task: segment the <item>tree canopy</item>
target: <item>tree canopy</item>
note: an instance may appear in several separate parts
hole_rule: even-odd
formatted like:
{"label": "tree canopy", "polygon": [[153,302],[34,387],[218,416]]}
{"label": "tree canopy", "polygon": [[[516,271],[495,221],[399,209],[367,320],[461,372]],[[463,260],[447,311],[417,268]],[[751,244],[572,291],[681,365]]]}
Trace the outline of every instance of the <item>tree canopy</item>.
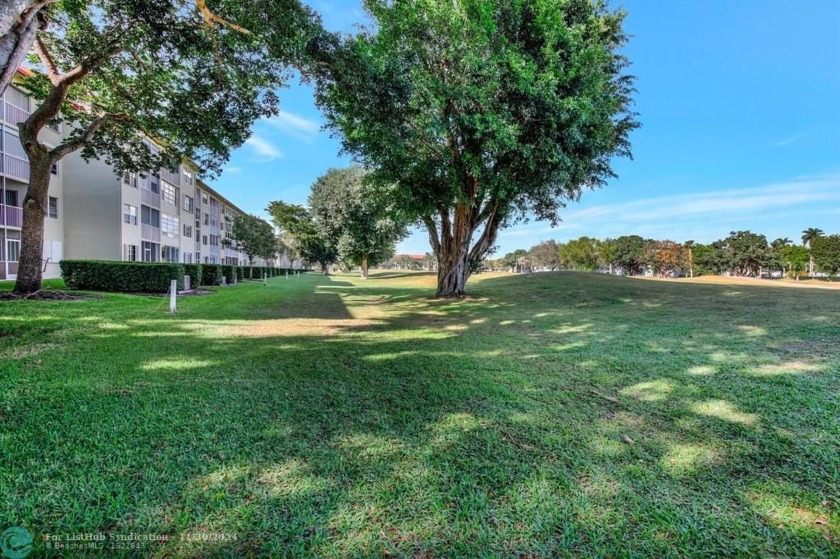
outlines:
{"label": "tree canopy", "polygon": [[281,230],[281,234],[302,259],[309,263],[319,263],[322,273],[327,273],[330,265],[336,262],[338,258],[337,249],[317,227],[309,210],[301,205],[290,204],[280,201],[272,201],[266,209],[274,224]]}
{"label": "tree canopy", "polygon": [[344,169],[330,169],[314,183],[309,199],[309,205],[316,225],[325,237],[337,248],[339,257],[344,262],[360,266],[362,278],[367,279],[369,266],[374,266],[388,259],[394,254],[395,244],[407,234],[406,223],[398,220],[396,212],[391,208],[387,198],[381,190],[373,189],[366,181],[366,173],[360,168],[355,166]]}
{"label": "tree canopy", "polygon": [[840,234],[826,235],[822,234],[810,240],[814,262],[819,270],[827,274],[832,278],[840,275]]}
{"label": "tree canopy", "polygon": [[[40,27],[34,39],[35,72],[21,83],[39,104],[26,121],[19,124],[20,139],[30,161],[30,182],[24,202],[21,254],[16,292],[31,292],[40,288],[44,214],[51,167],[59,160],[77,150],[84,159],[101,159],[114,166],[117,173],[127,170],[149,173],[179,164],[184,157],[195,160],[211,175],[219,171],[232,149],[247,140],[254,120],[277,112],[278,100],[275,91],[289,77],[290,65],[300,65],[308,44],[316,39],[320,27],[312,12],[297,0],[275,2],[219,0],[213,3],[217,13],[212,18],[188,0],[138,0],[131,2],[112,0],[80,0],[55,3],[39,2],[40,9],[49,11],[49,25]],[[50,122],[64,122],[65,137],[58,146],[48,146],[39,139],[40,130]],[[149,145],[153,139],[161,149]]]}
{"label": "tree canopy", "polygon": [[225,242],[229,246],[235,247],[240,251],[245,253],[249,261],[252,265],[255,258],[262,258],[267,261],[274,258],[278,250],[278,240],[271,225],[260,218],[252,215],[237,215],[232,221]]}
{"label": "tree canopy", "polygon": [[629,61],[619,52],[627,40],[622,29],[624,12],[610,10],[604,3],[586,0],[547,0],[539,2],[512,2],[505,0],[415,0],[400,2],[369,0],[365,3],[376,22],[375,29],[349,38],[333,38],[319,67],[316,98],[332,128],[340,133],[345,150],[370,169],[377,184],[399,185],[393,196],[397,208],[426,227],[438,262],[438,296],[461,296],[470,273],[493,248],[499,229],[528,214],[556,223],[567,200],[577,200],[584,189],[601,186],[612,176],[611,157],[630,155],[628,134],[638,125],[631,110],[632,77],[624,73]]}

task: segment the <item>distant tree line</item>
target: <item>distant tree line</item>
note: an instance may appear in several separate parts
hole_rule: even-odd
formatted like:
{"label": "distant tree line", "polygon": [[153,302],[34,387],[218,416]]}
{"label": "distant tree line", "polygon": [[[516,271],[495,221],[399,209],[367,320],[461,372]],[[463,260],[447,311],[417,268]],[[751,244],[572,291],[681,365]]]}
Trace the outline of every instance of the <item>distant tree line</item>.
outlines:
{"label": "distant tree line", "polygon": [[825,275],[832,279],[840,275],[840,234],[826,235],[821,229],[811,228],[803,231],[800,246],[787,238],[779,238],[769,242],[765,235],[746,231],[734,231],[724,238],[705,245],[694,241],[677,242],[670,240],[646,239],[636,234],[601,240],[585,236],[562,243],[551,240],[542,242],[527,250],[519,249],[496,259],[486,260],[484,264],[487,269],[521,272],[539,270],[603,271],[612,274],[630,275],[651,274],[661,277],[712,275],[731,275],[747,277],[777,276],[786,275],[797,280],[804,276]]}

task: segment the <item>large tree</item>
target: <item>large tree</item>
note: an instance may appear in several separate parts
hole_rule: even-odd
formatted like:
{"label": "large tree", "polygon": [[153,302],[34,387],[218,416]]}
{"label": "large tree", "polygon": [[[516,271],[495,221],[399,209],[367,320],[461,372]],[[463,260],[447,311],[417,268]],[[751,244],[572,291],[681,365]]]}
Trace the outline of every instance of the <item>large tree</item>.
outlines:
{"label": "large tree", "polygon": [[584,236],[577,239],[570,240],[560,247],[560,258],[574,269],[584,271],[592,271],[596,269],[598,265],[598,243],[597,239]]}
{"label": "large tree", "polygon": [[645,262],[655,270],[660,278],[665,278],[670,274],[676,272],[684,266],[686,261],[686,251],[683,245],[669,240],[653,240],[646,243],[645,248]]}
{"label": "large tree", "polygon": [[762,269],[772,265],[774,256],[765,236],[748,231],[734,231],[727,238],[711,243],[717,253],[716,259],[722,269],[728,270],[738,276],[750,276],[759,277]]}
{"label": "large tree", "polygon": [[789,245],[785,245],[778,249],[783,263],[787,273],[798,281],[802,273],[808,269],[811,258],[811,251],[807,248],[803,246]]}
{"label": "large tree", "polygon": [[363,32],[352,38],[334,39],[321,64],[316,97],[332,128],[341,134],[344,148],[365,165],[380,184],[399,186],[393,198],[399,208],[424,225],[439,263],[437,296],[462,296],[468,276],[493,249],[499,229],[526,215],[556,223],[566,201],[579,199],[583,189],[601,186],[612,176],[611,157],[630,155],[628,135],[638,125],[631,111],[632,77],[624,74],[629,62],[620,51],[627,41],[622,28],[624,12],[610,10],[605,3],[592,0],[546,0],[535,2],[500,0],[366,0],[365,5],[376,22],[375,32]]}
{"label": "large tree", "polygon": [[[82,0],[61,2],[49,7],[49,26],[40,28],[34,40],[35,73],[20,83],[39,104],[26,121],[18,124],[20,139],[30,163],[29,187],[23,202],[22,246],[15,292],[28,294],[41,288],[44,219],[51,166],[77,150],[85,160],[100,158],[113,165],[117,173],[128,170],[152,174],[162,167],[177,165],[185,157],[197,161],[211,175],[219,171],[232,149],[247,140],[253,120],[277,112],[275,89],[285,82],[288,65],[299,62],[309,37],[316,37],[318,28],[310,12],[296,0],[277,2],[219,0],[213,3],[215,13],[198,9],[205,1],[167,0]],[[50,122],[63,122],[66,133],[61,144],[52,147],[39,140],[40,130]],[[151,149],[148,139],[159,141],[164,149]]]}
{"label": "large tree", "polygon": [[302,259],[309,263],[319,263],[322,274],[328,274],[329,266],[338,261],[338,254],[336,246],[318,229],[309,210],[301,205],[290,204],[280,201],[272,201],[266,209],[273,222],[281,231],[281,236]]}
{"label": "large tree", "polygon": [[330,169],[314,183],[309,199],[309,205],[317,227],[336,245],[341,261],[360,266],[362,279],[367,279],[369,267],[374,266],[388,259],[394,254],[395,244],[406,236],[406,223],[400,220],[390,204],[388,196],[380,190],[372,188],[366,181],[366,174],[360,167],[355,166],[345,169]]}
{"label": "large tree", "polygon": [[[278,240],[271,225],[259,217],[251,215],[237,215],[231,223],[225,242],[226,246],[233,247],[247,256],[248,264],[252,266],[255,258],[262,258],[267,261],[273,258],[278,250]],[[251,267],[251,277],[254,271]]]}
{"label": "large tree", "polygon": [[548,268],[553,272],[559,265],[559,256],[557,243],[553,240],[543,241],[532,247],[529,251],[530,260],[535,266]]}
{"label": "large tree", "polygon": [[830,278],[834,278],[840,275],[840,235],[836,234],[832,235],[825,235],[821,234],[811,240],[811,253],[813,257],[813,261],[819,270],[829,275]]}
{"label": "large tree", "polygon": [[636,275],[642,271],[646,264],[645,255],[646,240],[637,235],[619,236],[614,242],[614,257],[616,265],[620,266],[625,274],[632,276]]}

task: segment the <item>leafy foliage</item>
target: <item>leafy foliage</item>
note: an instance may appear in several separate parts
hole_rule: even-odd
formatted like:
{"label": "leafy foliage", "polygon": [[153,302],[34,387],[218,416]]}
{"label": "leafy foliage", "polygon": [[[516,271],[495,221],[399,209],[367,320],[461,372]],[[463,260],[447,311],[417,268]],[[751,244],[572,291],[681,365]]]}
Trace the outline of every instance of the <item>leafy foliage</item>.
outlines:
{"label": "leafy foliage", "polygon": [[665,277],[669,274],[674,273],[678,273],[682,267],[686,265],[686,253],[685,248],[681,244],[668,240],[651,240],[646,243],[645,248],[645,263],[650,266],[658,273],[659,277]]}
{"label": "leafy foliage", "polygon": [[553,239],[548,241],[544,241],[532,247],[529,251],[530,260],[535,266],[542,267],[546,267],[553,272],[559,265],[559,246]]}
{"label": "leafy foliage", "polygon": [[344,148],[370,169],[377,184],[399,186],[392,194],[395,205],[410,218],[423,222],[439,262],[438,296],[462,295],[469,272],[493,249],[498,229],[527,214],[556,223],[567,200],[577,200],[584,189],[603,185],[612,175],[610,158],[629,155],[628,134],[638,126],[631,111],[632,78],[624,73],[629,61],[619,52],[626,39],[622,30],[623,12],[611,12],[604,3],[581,0],[547,0],[539,2],[514,2],[499,0],[418,0],[399,2],[372,0],[365,2],[376,22],[376,32],[365,32],[348,39],[334,38],[320,69],[316,98],[332,128],[341,134]]}
{"label": "leafy foliage", "polygon": [[236,248],[247,255],[250,264],[259,256],[267,261],[274,258],[278,250],[278,240],[271,225],[256,216],[250,215],[237,215],[233,220],[225,240],[225,244]]}
{"label": "leafy foliage", "polygon": [[560,246],[559,252],[561,261],[568,267],[575,270],[586,271],[592,271],[596,269],[598,265],[598,243],[597,239],[584,236],[577,239],[571,240]]}
{"label": "leafy foliage", "polygon": [[646,241],[641,237],[637,235],[620,236],[615,241],[614,252],[615,264],[621,267],[627,275],[633,276],[639,274],[642,270],[646,263],[645,251]]}
{"label": "leafy foliage", "polygon": [[361,266],[363,278],[366,274],[368,266],[374,266],[390,258],[394,253],[395,244],[407,234],[406,224],[395,218],[397,212],[391,208],[381,189],[373,189],[365,180],[367,174],[360,168],[356,166],[345,169],[330,169],[314,183],[309,199],[309,205],[316,225],[325,237],[336,246],[341,261]]}
{"label": "leafy foliage", "polygon": [[281,230],[281,234],[288,240],[292,248],[307,262],[319,264],[323,273],[327,272],[329,266],[337,261],[338,257],[337,248],[316,226],[310,211],[299,205],[290,204],[280,201],[272,201],[266,209],[275,225]]}
{"label": "leafy foliage", "polygon": [[779,248],[780,256],[785,267],[788,271],[790,275],[794,277],[798,280],[801,274],[808,270],[811,253],[806,247],[792,245]]}
{"label": "leafy foliage", "polygon": [[172,280],[178,280],[178,289],[183,289],[184,265],[176,263],[104,261],[96,260],[61,260],[60,265],[62,276],[68,287],[77,289],[112,292],[134,292],[165,293],[169,291]]}
{"label": "leafy foliage", "polygon": [[840,234],[814,237],[810,242],[812,249],[813,258],[818,269],[832,277],[840,276]]}
{"label": "leafy foliage", "polygon": [[[276,113],[278,101],[275,90],[286,82],[289,64],[301,66],[306,45],[320,33],[320,26],[310,11],[297,0],[282,0],[278,2],[217,0],[212,6],[227,20],[237,19],[237,24],[216,25],[186,0],[72,0],[49,6],[49,25],[39,30],[35,41],[34,74],[22,83],[39,105],[19,127],[20,138],[31,164],[30,183],[24,203],[21,254],[16,291],[26,293],[40,288],[44,212],[52,164],[77,151],[84,160],[100,159],[113,166],[117,173],[127,170],[149,173],[179,165],[184,157],[198,162],[210,175],[219,172],[231,149],[244,143],[255,120]],[[67,133],[59,145],[50,147],[39,140],[39,132],[50,122],[64,122]]]}

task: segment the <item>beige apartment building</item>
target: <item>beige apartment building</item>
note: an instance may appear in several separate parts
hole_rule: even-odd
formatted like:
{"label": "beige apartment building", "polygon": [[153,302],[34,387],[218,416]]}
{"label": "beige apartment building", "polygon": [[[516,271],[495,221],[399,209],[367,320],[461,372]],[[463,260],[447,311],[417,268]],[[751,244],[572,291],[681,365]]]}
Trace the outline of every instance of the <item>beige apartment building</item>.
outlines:
{"label": "beige apartment building", "polygon": [[[231,264],[246,264],[246,256],[233,248],[225,248],[223,242],[233,219],[244,212],[198,179],[199,168],[189,163],[181,164],[178,169],[131,173],[117,176],[111,166],[102,161],[84,161],[77,152],[66,157],[53,169],[44,237],[44,278],[60,277],[58,262],[62,259],[94,259],[136,261]],[[33,108],[33,101],[20,89],[11,85],[3,95],[0,110],[0,181],[0,279],[15,279],[20,252],[22,205],[29,179],[29,163],[18,138],[16,123],[25,120]],[[62,139],[60,126],[43,130],[41,139],[48,145],[57,145]],[[158,149],[150,142],[150,149]]]}

